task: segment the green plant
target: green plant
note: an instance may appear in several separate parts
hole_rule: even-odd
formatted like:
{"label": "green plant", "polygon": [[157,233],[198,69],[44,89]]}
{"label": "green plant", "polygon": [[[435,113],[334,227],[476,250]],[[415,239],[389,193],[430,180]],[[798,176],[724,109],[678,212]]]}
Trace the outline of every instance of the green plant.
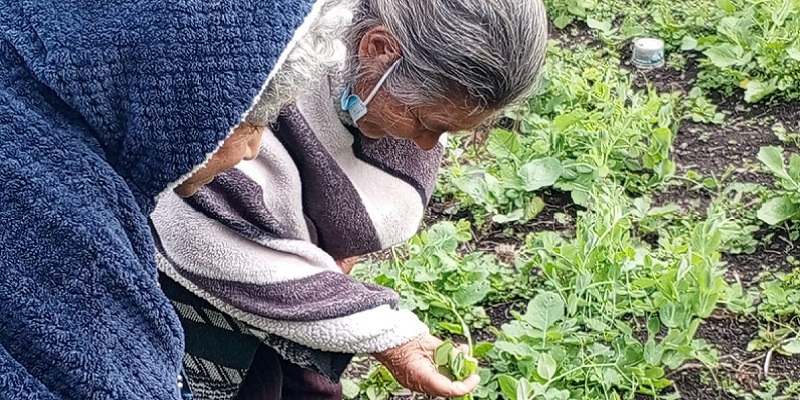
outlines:
{"label": "green plant", "polygon": [[789,220],[794,220],[800,218],[800,155],[795,153],[790,156],[788,166],[783,155],[783,148],[769,146],[761,148],[758,158],[766,168],[776,179],[776,190],[758,211],[758,217],[763,221],[771,225],[777,225]]}
{"label": "green plant", "polygon": [[[775,188],[740,181],[739,169],[732,167],[721,174],[704,176],[691,169],[679,177],[669,152],[679,123],[688,119],[697,124],[722,124],[724,116],[707,97],[711,90],[729,91],[745,85],[750,102],[760,97],[751,81],[793,79],[797,65],[770,53],[796,41],[791,35],[797,0],[724,0],[685,2],[666,0],[545,0],[558,27],[582,20],[600,39],[587,46],[550,44],[546,67],[536,95],[517,108],[506,112],[502,125],[474,138],[452,137],[435,197],[446,213],[473,220],[435,224],[393,252],[390,258],[360,265],[354,272],[360,278],[392,287],[401,295],[401,306],[414,311],[439,335],[463,335],[480,365],[477,370],[483,381],[472,397],[490,400],[590,400],[647,398],[672,399],[670,376],[687,364],[708,367],[699,372],[701,383],[725,382],[726,377],[717,375],[718,359],[716,347],[695,335],[702,321],[714,314],[735,314],[759,321],[759,331],[749,350],[763,352],[766,367],[774,354],[792,355],[800,351],[800,333],[797,260],[788,259],[796,269],[790,273],[764,275],[756,288],[725,270],[722,254],[755,253],[785,235],[780,230],[765,227],[762,221],[787,228],[790,242],[800,237],[800,156],[775,147],[762,148],[758,159],[776,180]],[[687,93],[658,93],[653,88],[637,89],[630,74],[620,67],[619,53],[629,38],[646,35],[664,38],[674,64],[699,63],[701,84]],[[561,212],[553,216],[565,225],[560,232],[540,230],[547,225],[534,221],[550,195],[568,193],[579,207],[576,218]],[[757,391],[736,393],[747,399],[787,399],[798,393],[797,383],[766,381]],[[509,242],[517,249],[513,266],[475,248],[486,249],[487,242],[475,243],[471,229],[477,228],[490,246]],[[397,388],[377,370],[358,390],[361,399],[372,385],[372,396],[386,396]],[[464,365],[441,352],[436,363],[455,378],[464,375]],[[789,148],[798,138],[777,124],[772,131]],[[492,305],[492,320],[511,315],[499,329],[487,324],[486,305]],[[772,98],[790,98],[800,91],[789,87],[772,92]],[[663,202],[686,190],[687,196],[674,204]],[[719,62],[751,57],[749,64]],[[516,302],[508,311],[497,303]],[[581,32],[583,25],[577,23],[568,29]],[[724,51],[741,45],[743,53]],[[766,39],[748,37],[764,31]],[[528,306],[516,313],[521,299]]]}
{"label": "green plant", "polygon": [[699,196],[710,196],[711,200],[703,210],[698,202],[695,206],[682,207],[672,204],[653,208],[649,196],[644,196],[633,201],[640,219],[637,225],[641,234],[656,234],[660,237],[681,234],[710,215],[721,214],[729,217],[719,221],[719,229],[721,233],[721,251],[732,254],[753,254],[761,242],[755,236],[762,224],[757,218],[754,206],[759,204],[767,189],[760,185],[751,183],[728,182],[730,175],[726,173],[719,177],[713,176],[705,177],[690,169],[683,179],[683,187],[687,188],[689,193],[693,193]]}
{"label": "green plant", "polygon": [[347,399],[382,400],[387,400],[393,394],[403,389],[396,381],[385,367],[377,365],[371,368],[370,372],[363,376],[357,381],[349,379],[342,379],[343,393],[343,397]]}
{"label": "green plant", "polygon": [[734,302],[733,295],[723,277],[719,251],[722,240],[721,224],[725,219],[724,215],[713,214],[680,235],[660,238],[658,248],[654,249],[632,236],[632,229],[640,214],[626,199],[617,185],[601,185],[593,191],[590,211],[582,212],[577,221],[574,239],[566,239],[548,231],[532,235],[527,246],[529,254],[543,270],[546,288],[531,301],[525,313],[516,315],[515,320],[502,327],[501,334],[489,355],[498,374],[499,385],[505,397],[520,399],[561,399],[580,398],[605,399],[630,398],[637,393],[656,395],[670,383],[664,370],[676,368],[688,360],[699,360],[710,367],[716,364],[716,352],[705,341],[693,337],[701,320],[710,316],[718,305]]}
{"label": "green plant", "polygon": [[[446,341],[436,349],[434,353],[434,363],[438,368],[440,373],[452,379],[461,381],[471,376],[477,372],[478,366],[478,361],[472,357],[472,347],[470,346],[467,354],[455,351],[455,345],[450,341]],[[472,400],[474,395],[470,394],[458,397],[454,400]]]}
{"label": "green plant", "polygon": [[576,20],[586,21],[587,19],[596,20],[603,20],[613,18],[617,13],[614,9],[615,3],[613,2],[598,0],[570,0],[564,1],[546,0],[545,3],[549,15],[555,26],[562,30]]}
{"label": "green plant", "polygon": [[503,263],[493,256],[480,252],[459,253],[459,246],[471,239],[470,223],[462,220],[456,223],[440,222],[423,231],[402,247],[394,249],[392,258],[374,263],[357,265],[352,274],[361,280],[370,281],[395,289],[401,296],[400,307],[417,312],[426,323],[438,332],[443,331],[469,337],[469,329],[485,327],[489,320],[481,303],[488,299],[498,300],[521,295],[527,281],[525,272]]}
{"label": "green plant", "polygon": [[739,88],[744,89],[744,99],[749,102],[757,102],[769,96],[778,96],[788,99],[800,98],[800,4],[799,0],[728,0],[681,2],[658,0],[635,2],[616,0],[571,0],[567,2],[550,1],[546,3],[555,26],[562,28],[577,19],[583,21],[614,49],[620,49],[630,39],[647,35],[664,39],[668,51],[696,52],[705,56],[700,61],[699,85],[705,88],[719,90],[729,94]]}
{"label": "green plant", "polygon": [[683,71],[687,65],[687,59],[685,54],[681,53],[670,53],[667,57],[666,66],[669,68],[679,72]]}
{"label": "green plant", "polygon": [[790,132],[786,129],[784,125],[780,123],[777,123],[772,126],[772,131],[779,140],[783,143],[789,145],[800,146],[800,133],[796,133]]}
{"label": "green plant", "polygon": [[711,68],[699,77],[701,86],[716,87],[718,80],[710,81],[705,77],[718,73],[745,90],[745,101],[755,102],[775,93],[780,93],[785,97],[791,99],[800,97],[800,93],[797,89],[800,82],[800,12],[800,0],[764,0],[755,2],[744,0],[718,0],[717,5],[720,11],[716,24],[716,34],[698,38],[697,47],[707,58],[706,66]]}
{"label": "green plant", "polygon": [[749,392],[737,387],[731,387],[726,390],[733,395],[742,400],[793,400],[800,396],[800,382],[782,382],[774,378],[769,378],[758,383],[760,387]]}
{"label": "green plant", "polygon": [[570,51],[551,45],[548,52],[549,57],[538,92],[526,105],[508,116],[516,121],[517,129],[493,129],[482,148],[459,149],[452,152],[451,166],[440,178],[439,198],[456,198],[463,208],[469,209],[479,225],[488,220],[497,223],[524,223],[535,217],[545,207],[538,191],[550,187],[569,193],[577,204],[585,205],[592,187],[599,181],[613,179],[624,183],[626,189],[635,192],[649,191],[661,186],[674,174],[675,166],[668,156],[678,121],[676,117],[679,97],[674,95],[660,95],[653,90],[637,91],[633,89],[630,75],[618,69],[618,60],[585,48],[577,48]]}
{"label": "green plant", "polygon": [[[759,327],[758,337],[750,342],[748,346],[748,351],[761,350],[767,350],[786,355],[800,355],[800,267],[796,267],[791,273],[776,272],[772,273],[765,273],[761,275],[762,281],[759,285],[760,302],[757,309],[759,318],[762,322]],[[790,262],[796,261],[790,258]]]}
{"label": "green plant", "polygon": [[684,99],[683,103],[684,109],[684,117],[698,123],[704,123],[720,125],[724,122],[725,115],[717,111],[717,106],[712,103],[704,94],[701,88],[695,87],[690,90],[688,94]]}

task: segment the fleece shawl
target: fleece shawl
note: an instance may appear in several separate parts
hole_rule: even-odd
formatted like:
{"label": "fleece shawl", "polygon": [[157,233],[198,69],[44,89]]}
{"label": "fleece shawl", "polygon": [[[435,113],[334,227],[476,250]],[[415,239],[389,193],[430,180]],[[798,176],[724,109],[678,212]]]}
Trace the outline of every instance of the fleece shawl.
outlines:
{"label": "fleece shawl", "polygon": [[176,381],[183,353],[183,333],[174,310],[158,287],[153,239],[147,221],[157,196],[200,166],[242,119],[314,8],[312,0],[153,1],[149,0],[0,0],[0,399],[176,399],[180,395]]}
{"label": "fleece shawl", "polygon": [[[412,141],[387,138],[375,141],[364,137],[357,129],[342,122],[336,101],[343,89],[326,78],[299,98],[295,104],[283,109],[276,123],[265,133],[258,157],[220,175],[194,196],[184,200],[173,194],[161,200],[151,218],[159,241],[158,267],[169,277],[229,315],[266,334],[280,337],[314,350],[335,353],[376,353],[408,342],[428,331],[425,325],[411,312],[396,309],[397,294],[383,287],[361,283],[343,274],[334,261],[381,250],[410,238],[417,230],[425,207],[432,194],[443,152],[441,143],[430,151],[421,151]],[[200,311],[185,304],[177,304],[180,315],[195,324],[222,319],[207,309]],[[323,365],[305,365],[330,376],[330,370]],[[298,353],[295,346],[291,354],[282,353],[286,359],[297,359]]]}

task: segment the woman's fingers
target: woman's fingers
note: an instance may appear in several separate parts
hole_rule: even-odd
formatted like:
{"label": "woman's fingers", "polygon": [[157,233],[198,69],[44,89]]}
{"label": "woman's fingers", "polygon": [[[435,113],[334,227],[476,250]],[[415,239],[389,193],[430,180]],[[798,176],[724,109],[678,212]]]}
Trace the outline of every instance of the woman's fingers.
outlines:
{"label": "woman's fingers", "polygon": [[[377,359],[383,363],[395,377],[400,384],[409,389],[435,396],[448,397],[456,397],[463,396],[475,390],[481,379],[476,375],[471,376],[462,381],[451,381],[447,376],[440,374],[433,362],[435,349],[443,343],[441,340],[431,335],[425,335],[419,339],[375,355]],[[468,352],[469,348],[465,346],[460,346],[453,351],[461,351]]]}
{"label": "woman's fingers", "polygon": [[480,382],[480,378],[476,375],[472,375],[463,381],[452,381],[434,370],[426,369],[426,373],[419,376],[419,387],[420,391],[433,396],[450,397],[454,397],[463,396],[475,390]]}

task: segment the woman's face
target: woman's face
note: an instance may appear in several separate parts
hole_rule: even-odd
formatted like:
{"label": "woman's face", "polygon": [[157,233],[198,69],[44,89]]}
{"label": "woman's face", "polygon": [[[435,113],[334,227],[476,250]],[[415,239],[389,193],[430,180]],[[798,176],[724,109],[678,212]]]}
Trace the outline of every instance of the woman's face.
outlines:
{"label": "woman's face", "polygon": [[193,195],[204,185],[212,182],[215,176],[232,168],[240,162],[244,160],[252,160],[257,156],[260,148],[260,144],[264,131],[264,127],[258,127],[247,124],[242,124],[235,128],[233,134],[224,141],[220,149],[214,153],[206,165],[200,169],[175,189],[175,192],[180,196],[185,198]]}
{"label": "woman's face", "polygon": [[[359,128],[365,136],[375,139],[389,136],[396,138],[413,140],[422,150],[429,150],[434,147],[443,133],[465,131],[473,129],[492,115],[495,110],[482,110],[476,113],[465,96],[454,96],[451,102],[444,102],[432,106],[410,107],[389,94],[382,86],[368,105],[367,114],[356,122]],[[401,57],[398,43],[392,34],[383,26],[376,26],[367,31],[359,42],[358,58],[363,70],[353,87],[353,93],[361,98],[366,99],[390,66]]]}
{"label": "woman's face", "polygon": [[[358,121],[358,127],[365,136],[375,139],[387,137],[412,140],[420,149],[429,150],[435,147],[443,133],[450,132],[456,132],[472,130],[492,115],[493,110],[486,110],[474,113],[453,103],[446,103],[435,106],[424,106],[411,108],[381,89],[369,104],[367,114]],[[358,84],[356,84],[355,92],[361,95],[358,91]]]}

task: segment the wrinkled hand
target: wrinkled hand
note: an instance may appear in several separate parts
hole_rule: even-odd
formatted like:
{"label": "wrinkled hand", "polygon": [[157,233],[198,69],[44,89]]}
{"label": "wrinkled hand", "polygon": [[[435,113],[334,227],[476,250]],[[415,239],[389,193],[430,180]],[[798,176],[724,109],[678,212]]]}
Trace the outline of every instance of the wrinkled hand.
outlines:
{"label": "wrinkled hand", "polygon": [[[474,391],[481,379],[476,375],[471,376],[461,382],[452,381],[447,377],[439,373],[433,361],[434,352],[443,342],[439,339],[429,334],[421,338],[392,349],[374,355],[375,358],[383,364],[401,385],[411,390],[435,396],[448,397],[454,397],[463,396]],[[459,351],[466,350],[459,347]]]}

